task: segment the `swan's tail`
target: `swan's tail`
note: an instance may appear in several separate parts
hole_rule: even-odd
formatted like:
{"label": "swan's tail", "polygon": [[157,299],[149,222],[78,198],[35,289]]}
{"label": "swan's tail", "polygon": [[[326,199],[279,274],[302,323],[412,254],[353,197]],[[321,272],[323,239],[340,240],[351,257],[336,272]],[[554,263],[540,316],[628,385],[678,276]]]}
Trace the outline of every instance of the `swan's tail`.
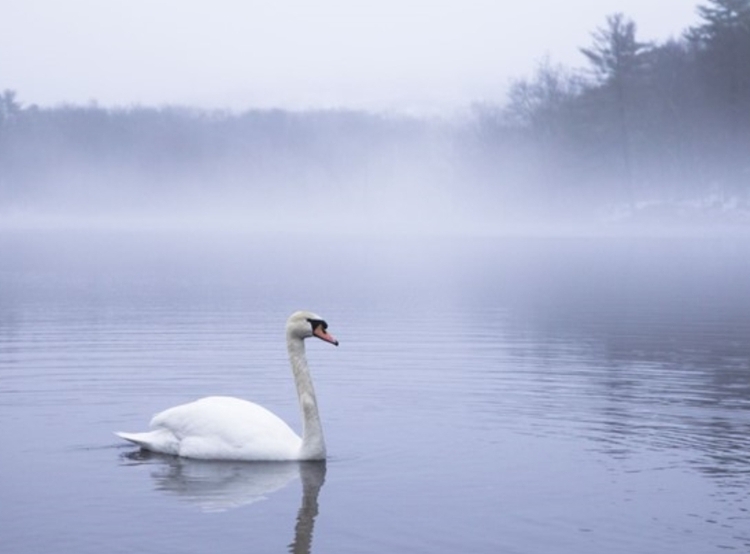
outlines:
{"label": "swan's tail", "polygon": [[144,448],[147,448],[151,441],[149,440],[151,434],[150,432],[138,433],[116,432],[115,431],[115,435],[127,441],[131,442]]}
{"label": "swan's tail", "polygon": [[142,444],[146,438],[149,433],[136,433],[118,432],[113,433],[123,439],[132,442],[136,444]]}
{"label": "swan's tail", "polygon": [[115,432],[117,436],[150,451],[176,455],[179,450],[179,443],[171,432],[165,429],[158,429],[153,431],[137,433]]}

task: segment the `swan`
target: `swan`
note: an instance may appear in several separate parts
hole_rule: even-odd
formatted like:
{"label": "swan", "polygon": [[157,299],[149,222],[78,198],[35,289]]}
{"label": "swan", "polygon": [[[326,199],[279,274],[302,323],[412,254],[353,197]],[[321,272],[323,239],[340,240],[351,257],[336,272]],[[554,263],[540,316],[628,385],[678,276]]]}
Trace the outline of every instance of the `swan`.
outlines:
{"label": "swan", "polygon": [[326,450],[316,398],[306,358],[304,340],[313,336],[337,346],[338,342],[327,330],[328,326],[325,320],[312,312],[298,311],[290,316],[286,324],[286,343],[297,391],[302,418],[302,434],[301,438],[280,418],[260,405],[234,397],[212,396],[170,408],[155,415],[150,423],[151,431],[137,433],[115,432],[117,436],[138,445],[145,450],[189,458],[213,460],[267,461],[320,460],[326,459]]}

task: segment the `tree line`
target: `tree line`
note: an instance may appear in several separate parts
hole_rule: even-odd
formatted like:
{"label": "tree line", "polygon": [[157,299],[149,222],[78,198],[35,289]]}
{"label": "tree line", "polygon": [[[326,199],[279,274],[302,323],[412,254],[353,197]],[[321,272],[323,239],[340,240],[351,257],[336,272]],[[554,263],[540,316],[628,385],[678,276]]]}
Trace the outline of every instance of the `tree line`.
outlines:
{"label": "tree line", "polygon": [[4,205],[107,199],[137,198],[142,202],[187,192],[210,195],[229,190],[251,190],[271,196],[293,186],[325,186],[340,191],[381,187],[386,182],[397,188],[412,180],[455,184],[468,196],[475,195],[482,207],[516,204],[551,210],[569,205],[574,210],[618,209],[631,215],[650,205],[696,205],[750,212],[750,0],[708,0],[696,9],[701,21],[678,37],[659,44],[639,41],[636,23],[622,14],[610,15],[580,52],[589,69],[573,70],[544,60],[531,77],[512,82],[505,103],[476,106],[472,118],[448,121],[341,110],[315,111],[253,110],[237,113],[169,107],[104,108],[97,106],[24,106],[12,89],[0,94],[0,202]]}
{"label": "tree line", "polygon": [[621,14],[612,15],[592,34],[591,45],[580,50],[590,66],[587,72],[572,71],[545,61],[532,78],[515,81],[511,87],[507,104],[500,113],[495,113],[497,126],[518,128],[524,139],[535,145],[543,170],[539,178],[553,178],[570,183],[594,198],[615,196],[632,207],[652,201],[722,198],[727,202],[748,204],[750,188],[750,0],[710,0],[697,8],[700,23],[686,30],[681,37],[658,44],[638,41],[636,23]]}

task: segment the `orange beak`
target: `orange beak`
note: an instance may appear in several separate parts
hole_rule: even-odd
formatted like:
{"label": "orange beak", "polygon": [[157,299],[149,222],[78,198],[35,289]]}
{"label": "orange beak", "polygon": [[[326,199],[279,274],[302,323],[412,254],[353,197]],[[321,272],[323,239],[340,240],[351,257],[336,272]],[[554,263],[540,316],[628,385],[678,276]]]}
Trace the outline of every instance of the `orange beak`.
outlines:
{"label": "orange beak", "polygon": [[313,330],[313,334],[317,337],[338,347],[339,343],[333,336],[323,329],[323,325],[317,327]]}

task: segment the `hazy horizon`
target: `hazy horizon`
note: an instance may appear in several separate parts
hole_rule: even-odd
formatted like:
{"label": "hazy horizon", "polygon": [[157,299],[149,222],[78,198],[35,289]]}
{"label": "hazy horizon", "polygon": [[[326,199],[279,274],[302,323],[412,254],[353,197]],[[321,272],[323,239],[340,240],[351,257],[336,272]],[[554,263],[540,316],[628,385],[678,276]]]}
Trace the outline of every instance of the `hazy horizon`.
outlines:
{"label": "hazy horizon", "polygon": [[432,4],[415,0],[352,6],[339,0],[325,0],[314,4],[287,2],[270,5],[224,0],[207,5],[194,1],[149,3],[142,1],[103,4],[82,0],[61,4],[45,0],[6,5],[0,25],[0,52],[5,52],[0,89],[15,89],[24,103],[51,106],[65,104],[84,105],[93,102],[106,107],[141,105],[181,105],[209,109],[277,108],[294,110],[339,108],[414,113],[454,112],[477,102],[502,102],[510,81],[530,74],[544,57],[573,68],[585,65],[579,50],[610,13],[622,12],[637,23],[640,40],[666,41],[696,22],[696,4],[671,0],[657,4],[646,0],[556,3],[551,1],[501,6],[481,0]]}

